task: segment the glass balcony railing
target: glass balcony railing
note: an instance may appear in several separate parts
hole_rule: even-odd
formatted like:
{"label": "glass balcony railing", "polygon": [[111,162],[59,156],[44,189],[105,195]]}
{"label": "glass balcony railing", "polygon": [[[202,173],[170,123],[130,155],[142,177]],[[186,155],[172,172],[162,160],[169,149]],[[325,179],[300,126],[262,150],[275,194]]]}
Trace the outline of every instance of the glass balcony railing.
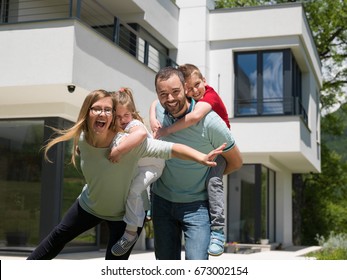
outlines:
{"label": "glass balcony railing", "polygon": [[299,99],[294,97],[289,98],[277,98],[255,99],[235,99],[235,117],[258,116],[269,116],[292,115],[300,115],[307,125],[308,117],[305,109]]}

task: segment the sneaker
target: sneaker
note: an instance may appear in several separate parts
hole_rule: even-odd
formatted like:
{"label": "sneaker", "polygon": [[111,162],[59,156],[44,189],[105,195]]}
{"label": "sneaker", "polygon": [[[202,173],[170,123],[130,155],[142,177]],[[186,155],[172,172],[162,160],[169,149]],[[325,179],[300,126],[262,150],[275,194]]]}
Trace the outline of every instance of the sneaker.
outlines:
{"label": "sneaker", "polygon": [[130,241],[124,237],[122,236],[117,242],[111,249],[112,254],[116,256],[120,256],[123,255],[128,252],[131,247],[135,244],[138,238],[138,234],[137,233],[134,239]]}
{"label": "sneaker", "polygon": [[219,231],[212,231],[211,233],[210,242],[208,250],[208,254],[214,256],[219,256],[224,253],[225,238],[224,233]]}

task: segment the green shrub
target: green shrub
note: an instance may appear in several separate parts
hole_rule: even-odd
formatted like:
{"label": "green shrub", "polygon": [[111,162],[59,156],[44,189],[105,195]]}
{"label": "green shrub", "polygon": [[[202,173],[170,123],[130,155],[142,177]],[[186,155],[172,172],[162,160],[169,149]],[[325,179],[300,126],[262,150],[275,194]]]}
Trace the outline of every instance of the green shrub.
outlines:
{"label": "green shrub", "polygon": [[343,233],[336,234],[332,231],[327,239],[323,236],[319,236],[317,235],[316,239],[321,247],[321,250],[320,250],[309,255],[310,257],[314,257],[318,260],[347,260],[347,234]]}
{"label": "green shrub", "polygon": [[347,260],[347,250],[339,248],[338,249],[326,250],[323,249],[323,250],[317,252],[312,255],[314,257],[318,260]]}

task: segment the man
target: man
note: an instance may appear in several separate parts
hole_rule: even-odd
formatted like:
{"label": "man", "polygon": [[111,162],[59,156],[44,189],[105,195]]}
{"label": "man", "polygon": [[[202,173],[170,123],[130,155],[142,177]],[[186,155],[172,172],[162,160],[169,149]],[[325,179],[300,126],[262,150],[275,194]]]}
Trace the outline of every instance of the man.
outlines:
{"label": "man", "polygon": [[[210,223],[206,185],[205,183],[209,172],[209,168],[193,162],[174,159],[166,160],[166,165],[162,175],[153,185],[152,207],[153,211],[152,215],[154,226],[156,259],[181,259],[181,253],[182,231],[184,234],[186,260],[199,260],[208,259],[208,248],[210,240]],[[225,123],[215,112],[211,111],[197,124],[162,138],[163,140],[185,144],[203,152],[208,152],[224,143],[228,143],[222,155],[225,159],[226,163],[224,174],[228,174],[242,167],[242,160],[241,155],[230,132]],[[155,86],[159,102],[156,107],[156,117],[163,127],[171,125],[194,109],[195,101],[187,98],[185,94],[185,83],[183,75],[179,70],[172,67],[165,67],[158,72],[155,79]]]}

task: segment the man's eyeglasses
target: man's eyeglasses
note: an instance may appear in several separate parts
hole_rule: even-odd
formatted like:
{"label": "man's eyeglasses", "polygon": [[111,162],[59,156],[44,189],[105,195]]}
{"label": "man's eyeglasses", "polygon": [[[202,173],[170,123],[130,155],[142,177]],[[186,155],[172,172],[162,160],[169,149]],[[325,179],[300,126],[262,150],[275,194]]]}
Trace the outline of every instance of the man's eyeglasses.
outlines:
{"label": "man's eyeglasses", "polygon": [[103,111],[106,116],[110,116],[112,115],[114,110],[112,109],[114,108],[104,108],[106,109],[91,107],[90,110],[91,111],[93,115],[100,115]]}

